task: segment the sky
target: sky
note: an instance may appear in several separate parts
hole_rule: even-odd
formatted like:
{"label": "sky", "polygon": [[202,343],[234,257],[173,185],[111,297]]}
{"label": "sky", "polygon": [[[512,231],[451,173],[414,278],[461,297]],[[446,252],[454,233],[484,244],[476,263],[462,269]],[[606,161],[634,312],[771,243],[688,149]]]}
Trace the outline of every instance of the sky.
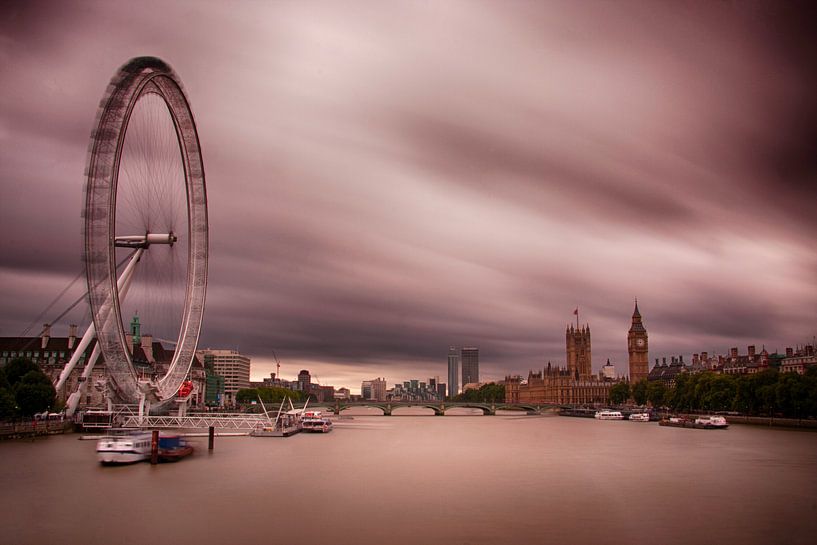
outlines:
{"label": "sky", "polygon": [[[382,376],[390,383],[446,375],[448,346],[479,346],[481,378],[490,381],[565,361],[564,328],[576,318],[591,326],[594,370],[610,359],[620,374],[627,373],[627,335],[636,296],[649,335],[650,359],[703,352],[719,354],[753,344],[773,351],[811,342],[817,331],[817,107],[813,16],[807,2],[286,2],[9,2],[0,6],[0,223],[4,232],[0,264],[0,336],[15,336],[50,319],[75,298],[70,291],[49,310],[56,296],[81,272],[84,168],[99,101],[115,71],[132,57],[154,55],[170,63],[184,84],[198,128],[206,174],[210,232],[209,281],[200,347],[233,348],[251,356],[254,381],[274,371],[276,355],[287,380],[306,367],[320,383],[359,389],[361,381]],[[73,319],[85,328],[89,315],[81,303]],[[67,325],[57,324],[53,334],[66,335]],[[81,297],[82,281],[70,288]]]}

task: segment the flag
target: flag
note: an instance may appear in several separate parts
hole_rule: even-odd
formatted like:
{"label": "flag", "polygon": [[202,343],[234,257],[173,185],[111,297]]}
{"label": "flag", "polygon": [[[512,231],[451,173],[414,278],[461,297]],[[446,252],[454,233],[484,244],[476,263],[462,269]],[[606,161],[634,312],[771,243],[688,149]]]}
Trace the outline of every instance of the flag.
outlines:
{"label": "flag", "polygon": [[578,307],[574,310],[573,314],[577,316],[578,316]]}

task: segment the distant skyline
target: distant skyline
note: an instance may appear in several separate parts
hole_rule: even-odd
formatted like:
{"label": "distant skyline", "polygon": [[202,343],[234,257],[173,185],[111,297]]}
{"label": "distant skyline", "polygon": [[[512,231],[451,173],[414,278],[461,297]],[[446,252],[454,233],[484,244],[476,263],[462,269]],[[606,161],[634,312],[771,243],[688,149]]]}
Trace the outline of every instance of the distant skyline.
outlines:
{"label": "distant skyline", "polygon": [[[627,372],[627,333],[636,296],[649,335],[650,359],[703,351],[716,354],[753,344],[773,351],[812,341],[817,332],[817,112],[813,9],[809,2],[272,2],[10,2],[0,7],[0,221],[5,234],[0,257],[0,336],[19,335],[82,268],[81,216],[86,152],[99,101],[112,74],[131,57],[151,54],[167,61],[184,81],[201,138],[209,202],[211,258],[207,305],[199,348],[234,348],[253,358],[253,381],[275,371],[274,351],[288,380],[306,368],[323,383],[359,389],[362,380],[382,375],[390,382],[447,375],[448,346],[479,346],[481,378],[489,380],[565,362],[564,330],[578,305],[582,324],[591,325],[594,372],[610,358],[620,375]],[[82,304],[71,319],[87,327]],[[66,323],[55,326],[54,335],[67,335]]]}

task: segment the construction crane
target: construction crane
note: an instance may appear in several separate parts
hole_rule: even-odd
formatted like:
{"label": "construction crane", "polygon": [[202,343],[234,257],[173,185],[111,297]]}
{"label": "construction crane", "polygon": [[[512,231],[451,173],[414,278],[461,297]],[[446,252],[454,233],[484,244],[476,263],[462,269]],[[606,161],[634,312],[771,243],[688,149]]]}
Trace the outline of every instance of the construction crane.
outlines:
{"label": "construction crane", "polygon": [[273,348],[272,352],[274,360],[276,363],[276,379],[280,382],[281,379],[280,374],[280,362]]}

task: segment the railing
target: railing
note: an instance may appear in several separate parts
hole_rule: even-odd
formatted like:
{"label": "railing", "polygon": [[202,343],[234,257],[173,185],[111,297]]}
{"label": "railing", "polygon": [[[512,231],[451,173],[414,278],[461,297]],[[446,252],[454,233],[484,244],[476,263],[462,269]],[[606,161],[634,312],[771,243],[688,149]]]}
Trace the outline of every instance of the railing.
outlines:
{"label": "railing", "polygon": [[126,416],[122,421],[122,426],[126,428],[171,428],[194,429],[206,429],[210,427],[232,430],[251,430],[259,426],[268,424],[269,420],[264,415],[254,414],[234,414],[230,415],[223,414],[219,415],[196,416],[144,416],[140,418],[138,415]]}

